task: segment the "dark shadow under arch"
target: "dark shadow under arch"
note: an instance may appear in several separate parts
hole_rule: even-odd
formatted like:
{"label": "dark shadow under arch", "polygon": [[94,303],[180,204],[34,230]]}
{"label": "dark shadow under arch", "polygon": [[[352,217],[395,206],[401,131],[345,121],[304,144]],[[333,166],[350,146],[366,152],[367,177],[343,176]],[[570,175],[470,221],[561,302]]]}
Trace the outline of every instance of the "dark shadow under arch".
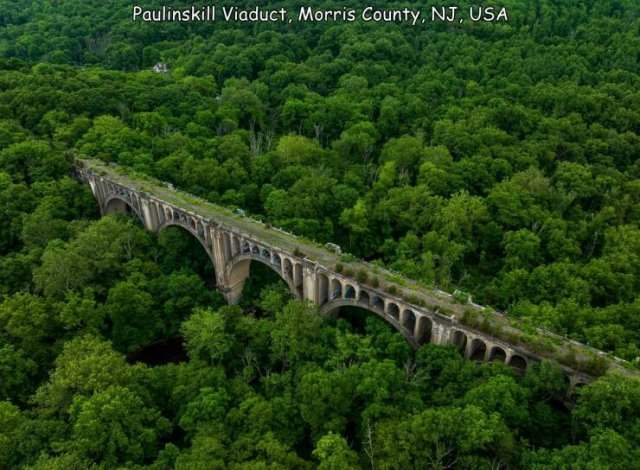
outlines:
{"label": "dark shadow under arch", "polygon": [[281,268],[280,263],[272,263],[271,258],[267,259],[259,253],[244,254],[234,257],[227,265],[228,278],[230,279],[232,284],[246,281],[251,275],[251,267],[254,262],[267,267],[276,274],[280,280],[284,282],[293,296],[298,299],[301,299],[301,292],[293,284],[293,280],[285,276]]}
{"label": "dark shadow under arch", "polygon": [[396,321],[390,321],[391,319],[384,312],[369,305],[364,305],[354,298],[338,298],[329,302],[320,308],[320,313],[326,315],[335,315],[342,307],[353,307],[373,314],[384,320],[389,325],[403,336],[409,344],[416,348],[420,345],[418,343],[413,335],[413,331],[409,331],[403,327]]}
{"label": "dark shadow under arch", "polygon": [[160,243],[162,244],[165,238],[169,238],[167,249],[169,251],[175,251],[174,256],[176,264],[180,264],[179,258],[185,260],[185,264],[200,275],[206,283],[214,288],[216,284],[216,276],[215,265],[212,254],[210,253],[205,244],[193,231],[181,224],[169,221],[158,228],[157,235]]}
{"label": "dark shadow under arch", "polygon": [[482,339],[475,338],[471,343],[471,347],[469,359],[479,361],[484,361],[486,353],[487,347],[486,343]]}
{"label": "dark shadow under arch", "polygon": [[104,204],[103,215],[120,214],[134,216],[138,222],[140,222],[144,227],[144,221],[142,217],[128,201],[122,197],[118,196],[112,196],[106,200]]}

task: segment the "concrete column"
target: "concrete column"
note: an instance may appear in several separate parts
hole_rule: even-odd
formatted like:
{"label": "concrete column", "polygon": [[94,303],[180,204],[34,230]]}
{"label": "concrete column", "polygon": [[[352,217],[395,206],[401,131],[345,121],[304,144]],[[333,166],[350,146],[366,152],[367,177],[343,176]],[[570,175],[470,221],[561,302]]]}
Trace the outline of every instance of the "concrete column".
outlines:
{"label": "concrete column", "polygon": [[472,335],[467,335],[467,342],[464,353],[464,357],[468,359],[469,358],[471,357],[472,353],[472,345],[475,338],[476,337],[470,336]]}
{"label": "concrete column", "polygon": [[485,342],[486,344],[486,348],[484,357],[484,361],[487,362],[488,362],[490,357],[491,351],[495,345],[493,343]]}
{"label": "concrete column", "polygon": [[406,315],[406,308],[399,306],[400,310],[399,317],[399,323],[403,328],[406,320],[407,313]]}
{"label": "concrete column", "polygon": [[213,256],[215,273],[216,273],[216,284],[221,289],[225,289],[228,283],[226,277],[226,264],[227,259],[225,254],[223,238],[222,237],[222,233],[218,230],[210,228],[209,232],[211,241],[211,251]]}
{"label": "concrete column", "polygon": [[432,341],[434,344],[443,345],[449,344],[450,340],[450,329],[440,323],[434,322],[433,327]]}
{"label": "concrete column", "polygon": [[510,361],[512,356],[513,356],[513,350],[509,349],[506,349],[505,351],[506,355],[505,360],[505,364],[507,364],[508,365]]}
{"label": "concrete column", "polygon": [[[426,316],[420,314],[416,314],[416,320],[413,333],[414,339],[415,337],[417,341],[422,335],[424,330],[425,330],[429,320]],[[431,333],[432,337],[434,332],[432,329]]]}
{"label": "concrete column", "polygon": [[303,298],[315,304],[319,304],[317,284],[317,279],[315,271],[313,265],[305,263],[305,265],[303,268]]}
{"label": "concrete column", "polygon": [[151,205],[149,200],[145,199],[140,199],[140,205],[143,219],[145,228],[151,232],[155,232],[159,224],[152,206]]}

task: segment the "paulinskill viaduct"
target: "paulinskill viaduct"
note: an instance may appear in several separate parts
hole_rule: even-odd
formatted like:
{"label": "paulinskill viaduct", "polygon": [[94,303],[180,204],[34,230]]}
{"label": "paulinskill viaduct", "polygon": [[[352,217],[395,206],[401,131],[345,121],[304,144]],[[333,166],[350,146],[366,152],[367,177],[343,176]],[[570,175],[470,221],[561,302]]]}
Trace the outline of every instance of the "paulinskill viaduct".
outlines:
{"label": "paulinskill viaduct", "polygon": [[[452,310],[461,308],[446,294],[421,288],[429,298],[429,307],[408,300],[403,294],[405,289],[395,290],[393,294],[381,287],[375,287],[358,281],[354,275],[345,275],[346,269],[338,273],[339,256],[334,252],[220,207],[175,190],[169,185],[147,178],[131,176],[121,170],[97,161],[78,160],[76,164],[76,176],[90,186],[103,215],[114,213],[130,213],[138,218],[147,230],[157,233],[168,227],[176,226],[186,230],[198,240],[214,266],[216,285],[230,304],[239,300],[252,263],[258,262],[268,266],[282,278],[296,298],[306,300],[318,306],[320,313],[331,314],[346,306],[355,306],[365,309],[382,318],[396,329],[415,349],[426,343],[455,345],[465,357],[476,360],[499,361],[523,371],[543,357],[524,348],[464,324]],[[589,376],[565,367],[572,386],[589,382]],[[365,263],[355,263],[360,270],[367,269],[371,275],[381,276],[380,271]]]}

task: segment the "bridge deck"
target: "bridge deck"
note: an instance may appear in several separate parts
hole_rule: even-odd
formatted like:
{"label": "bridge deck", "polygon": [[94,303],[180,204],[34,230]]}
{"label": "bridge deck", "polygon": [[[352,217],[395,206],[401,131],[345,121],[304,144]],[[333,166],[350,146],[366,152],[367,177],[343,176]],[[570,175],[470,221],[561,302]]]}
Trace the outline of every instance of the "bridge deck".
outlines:
{"label": "bridge deck", "polygon": [[[291,253],[303,253],[306,258],[334,272],[338,263],[355,274],[361,271],[367,272],[369,279],[377,278],[382,289],[409,303],[424,307],[484,332],[489,325],[490,334],[535,352],[538,356],[551,358],[565,364],[564,357],[570,355],[580,362],[600,358],[606,359],[611,368],[629,371],[630,364],[590,347],[540,329],[523,328],[516,319],[508,318],[503,314],[472,303],[459,303],[450,295],[437,289],[423,285],[381,268],[361,261],[344,262],[340,256],[314,242],[266,225],[252,218],[236,214],[228,209],[181,191],[150,177],[119,166],[112,166],[97,160],[78,160],[78,164],[105,178],[129,188],[167,202],[224,226],[250,234],[263,242]],[[470,316],[476,319],[474,324],[469,324]],[[525,329],[531,333],[524,334]]]}

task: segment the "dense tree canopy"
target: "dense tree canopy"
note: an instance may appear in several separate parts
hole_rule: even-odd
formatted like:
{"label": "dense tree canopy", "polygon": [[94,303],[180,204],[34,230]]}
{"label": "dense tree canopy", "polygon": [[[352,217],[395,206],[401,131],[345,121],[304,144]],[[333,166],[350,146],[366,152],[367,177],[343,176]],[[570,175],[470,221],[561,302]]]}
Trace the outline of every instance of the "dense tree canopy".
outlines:
{"label": "dense tree canopy", "polygon": [[[71,178],[74,157],[88,156],[134,168],[219,204],[239,208],[272,224],[391,268],[425,285],[469,292],[475,300],[639,364],[640,335],[640,6],[634,0],[504,0],[512,20],[501,24],[433,24],[418,29],[396,24],[143,24],[130,21],[130,2],[0,0],[0,468],[56,469],[365,468],[635,468],[640,457],[640,385],[635,378],[608,376],[578,390],[569,390],[558,366],[544,362],[519,375],[503,365],[468,362],[453,348],[428,345],[415,352],[383,322],[361,311],[346,311],[338,318],[322,318],[313,306],[291,300],[282,283],[253,266],[240,306],[227,306],[213,287],[214,275],[201,246],[178,228],[153,236],[125,217],[100,218],[90,191]],[[150,70],[158,61],[169,65],[167,74]]]}

